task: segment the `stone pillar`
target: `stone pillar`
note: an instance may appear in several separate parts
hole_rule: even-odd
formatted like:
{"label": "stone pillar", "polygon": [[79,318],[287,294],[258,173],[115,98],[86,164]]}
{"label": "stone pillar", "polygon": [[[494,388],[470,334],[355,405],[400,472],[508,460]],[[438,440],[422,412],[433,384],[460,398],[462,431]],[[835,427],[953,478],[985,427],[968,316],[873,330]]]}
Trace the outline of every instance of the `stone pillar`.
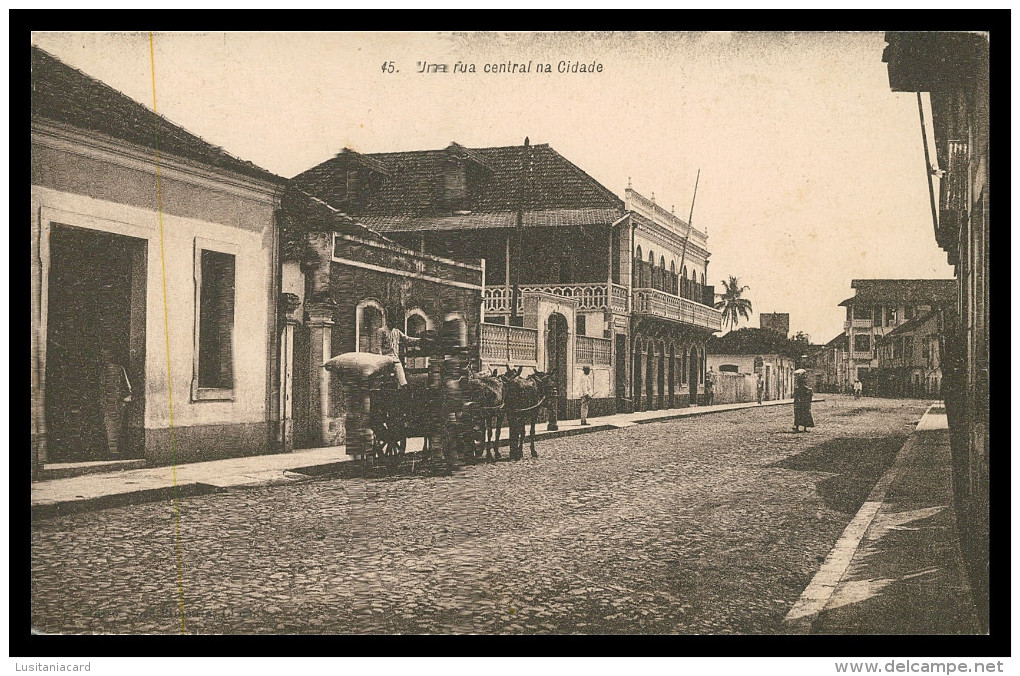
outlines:
{"label": "stone pillar", "polygon": [[309,420],[320,420],[319,430],[312,437],[315,445],[324,446],[329,443],[329,411],[330,373],[321,365],[332,357],[331,340],[335,306],[330,300],[306,304],[306,324],[309,328],[309,383],[308,410]]}
{"label": "stone pillar", "polygon": [[280,391],[279,404],[280,408],[279,415],[280,423],[279,440],[282,452],[291,452],[293,448],[293,409],[292,405],[293,391],[294,334],[296,325],[299,323],[298,310],[300,306],[300,299],[297,295],[289,293],[282,293],[279,303],[280,309],[283,316],[283,330],[281,335],[279,352],[280,374],[279,385]]}

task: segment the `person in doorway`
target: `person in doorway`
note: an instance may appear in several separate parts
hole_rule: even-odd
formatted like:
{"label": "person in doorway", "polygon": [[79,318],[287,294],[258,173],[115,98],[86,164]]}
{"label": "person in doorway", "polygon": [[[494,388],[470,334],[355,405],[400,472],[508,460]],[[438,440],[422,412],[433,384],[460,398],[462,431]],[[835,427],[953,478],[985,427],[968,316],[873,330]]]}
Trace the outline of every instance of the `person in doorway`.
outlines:
{"label": "person in doorway", "polygon": [[580,402],[581,414],[581,425],[588,425],[587,418],[590,403],[594,394],[594,386],[593,375],[589,366],[584,366],[582,370],[583,374],[580,381],[580,387],[581,395]]}
{"label": "person in doorway", "polygon": [[794,390],[794,431],[799,433],[802,426],[806,432],[808,427],[814,427],[811,411],[811,405],[813,398],[813,390],[807,386],[805,374],[803,372],[796,375],[796,386]]}
{"label": "person in doorway", "polygon": [[713,405],[714,394],[714,390],[716,375],[714,371],[714,367],[710,367],[705,376],[705,401],[707,406]]}
{"label": "person in doorway", "polygon": [[390,328],[385,317],[383,317],[382,324],[376,332],[374,346],[376,354],[390,357],[393,361],[399,387],[404,388],[407,384],[407,380],[400,354],[402,345],[417,344],[421,339],[409,337],[397,328]]}
{"label": "person in doorway", "polygon": [[759,372],[756,376],[756,392],[758,406],[762,404],[764,393],[764,378]]}
{"label": "person in doorway", "polygon": [[104,347],[101,352],[102,369],[101,373],[103,393],[103,420],[107,443],[108,455],[112,458],[120,457],[121,449],[121,435],[123,427],[124,414],[127,404],[131,402],[132,389],[126,370],[114,357],[112,351],[108,348]]}
{"label": "person in doorway", "polygon": [[853,384],[853,388],[854,398],[859,400],[861,398],[863,387],[861,381],[856,378]]}

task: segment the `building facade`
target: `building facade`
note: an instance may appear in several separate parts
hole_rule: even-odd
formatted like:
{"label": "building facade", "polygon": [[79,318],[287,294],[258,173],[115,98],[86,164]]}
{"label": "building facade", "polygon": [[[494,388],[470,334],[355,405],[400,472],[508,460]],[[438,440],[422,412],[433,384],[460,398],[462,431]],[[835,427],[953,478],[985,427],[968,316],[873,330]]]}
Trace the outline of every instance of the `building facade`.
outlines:
{"label": "building facade", "polygon": [[760,328],[775,331],[785,337],[789,336],[790,324],[790,320],[789,313],[759,313],[759,324]]}
{"label": "building facade", "polygon": [[878,340],[901,325],[938,308],[947,307],[954,302],[956,294],[956,280],[938,280],[854,279],[851,285],[857,293],[839,304],[847,309],[844,328],[848,346],[847,376],[851,385],[857,378],[862,382],[864,395],[876,395],[879,389],[876,373],[879,365],[878,356]]}
{"label": "building facade", "polygon": [[[713,336],[707,343],[707,363],[709,368],[717,374],[716,395],[714,399],[715,403],[730,403],[728,390],[733,389],[732,397],[735,402],[756,400],[756,379],[759,375],[764,381],[764,400],[778,400],[792,398],[795,385],[794,373],[802,346],[771,330],[756,328],[744,328],[729,332],[722,336]],[[739,375],[746,381],[746,385],[730,384],[729,377]],[[719,383],[720,377],[724,383],[721,388]]]}
{"label": "building facade", "polygon": [[[359,223],[328,204],[292,186],[283,197],[281,286],[285,303],[284,327],[281,339],[281,416],[285,448],[333,446],[345,443],[345,402],[343,384],[322,367],[323,362],[340,353],[376,351],[377,330],[385,324],[412,337],[451,325],[457,326],[460,344],[478,351],[484,270],[480,262],[472,264],[407,249]],[[428,358],[408,350],[404,355],[408,377],[428,370]]]}
{"label": "building facade", "polygon": [[[954,485],[961,539],[977,601],[987,617],[989,556],[988,545],[990,456],[989,451],[989,235],[990,173],[989,138],[990,53],[988,36],[971,32],[886,33],[887,47],[882,59],[887,63],[891,91],[916,93],[921,133],[933,132],[935,148],[926,148],[927,167],[923,174],[930,190],[934,236],[956,270],[957,292],[952,313],[943,313],[943,394],[949,421],[954,467]],[[929,94],[932,120],[925,120],[922,93]]]}
{"label": "building facade", "polygon": [[[33,47],[32,52],[31,206],[32,255],[32,476],[47,463],[142,459],[154,464],[265,452],[274,447],[277,431],[274,401],[278,245],[277,213],[284,180],[223,152],[100,82]],[[119,387],[130,385],[130,402],[124,402],[104,379],[108,367],[118,374]]]}
{"label": "building facade", "polygon": [[686,253],[682,252],[687,225],[630,190],[626,203],[546,144],[470,149],[455,143],[441,150],[367,154],[347,150],[294,178],[294,184],[409,250],[451,260],[484,261],[485,279],[479,331],[480,356],[486,368],[503,369],[508,365],[553,372],[559,396],[557,415],[561,418],[578,417],[580,372],[585,365],[593,370],[596,394],[590,412],[593,416],[624,410],[685,404],[680,388],[690,387],[688,370],[697,369],[696,380],[703,383],[704,353],[697,342],[720,328],[720,313],[703,303],[707,256],[703,234],[693,229]]}
{"label": "building facade", "polygon": [[904,397],[941,397],[942,372],[939,345],[941,338],[937,313],[930,312],[901,325],[877,340],[878,366],[875,380],[879,396]]}

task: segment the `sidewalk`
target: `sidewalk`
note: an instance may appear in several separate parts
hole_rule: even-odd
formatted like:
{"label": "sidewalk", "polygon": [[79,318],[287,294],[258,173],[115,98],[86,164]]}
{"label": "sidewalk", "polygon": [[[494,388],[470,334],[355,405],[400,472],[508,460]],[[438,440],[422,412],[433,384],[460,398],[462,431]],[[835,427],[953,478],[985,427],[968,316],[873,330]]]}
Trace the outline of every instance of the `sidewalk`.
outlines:
{"label": "sidewalk", "polygon": [[940,404],[930,407],[889,468],[832,549],[819,571],[784,620],[783,629],[788,633],[876,635],[880,634],[982,634],[966,579],[957,536],[952,487],[948,427],[944,408]]}
{"label": "sidewalk", "polygon": [[[337,468],[351,459],[344,446],[298,450],[291,453],[254,456],[149,468],[130,469],[33,482],[31,503],[32,517],[37,518],[173,498],[175,483],[178,496],[206,494],[232,488],[285,484],[308,480]],[[535,424],[536,443],[550,439],[719,412],[760,407],[754,402],[641,412],[591,418],[591,425],[581,426],[578,420],[559,421],[558,431],[548,431],[546,423]],[[408,439],[408,452],[421,449],[421,439]],[[792,399],[763,402],[762,406],[792,405]],[[508,445],[508,431],[504,425],[500,446]]]}

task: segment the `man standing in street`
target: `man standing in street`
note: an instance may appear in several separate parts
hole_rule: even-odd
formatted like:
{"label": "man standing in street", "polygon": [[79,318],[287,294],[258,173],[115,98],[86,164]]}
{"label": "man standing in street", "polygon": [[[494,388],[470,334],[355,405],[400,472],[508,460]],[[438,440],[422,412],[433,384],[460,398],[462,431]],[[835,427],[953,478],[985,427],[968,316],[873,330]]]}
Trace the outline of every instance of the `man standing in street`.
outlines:
{"label": "man standing in street", "polygon": [[705,376],[705,401],[707,406],[713,405],[715,377],[714,367],[710,367]]}
{"label": "man standing in street", "polygon": [[861,398],[862,392],[863,387],[861,381],[859,379],[855,379],[853,386],[854,398],[858,400]]}
{"label": "man standing in street", "polygon": [[589,366],[584,366],[580,384],[581,397],[580,401],[581,413],[581,425],[588,425],[587,418],[590,402],[594,394],[594,387],[593,376]]}
{"label": "man standing in street", "polygon": [[757,402],[760,406],[762,403],[764,392],[764,379],[760,373],[756,374],[756,386]]}
{"label": "man standing in street", "polygon": [[401,344],[417,344],[421,339],[409,337],[397,328],[390,329],[384,315],[382,322],[382,326],[377,330],[374,343],[376,353],[385,356],[391,357],[394,362],[394,367],[399,387],[405,387],[407,383],[406,376],[400,356]]}

